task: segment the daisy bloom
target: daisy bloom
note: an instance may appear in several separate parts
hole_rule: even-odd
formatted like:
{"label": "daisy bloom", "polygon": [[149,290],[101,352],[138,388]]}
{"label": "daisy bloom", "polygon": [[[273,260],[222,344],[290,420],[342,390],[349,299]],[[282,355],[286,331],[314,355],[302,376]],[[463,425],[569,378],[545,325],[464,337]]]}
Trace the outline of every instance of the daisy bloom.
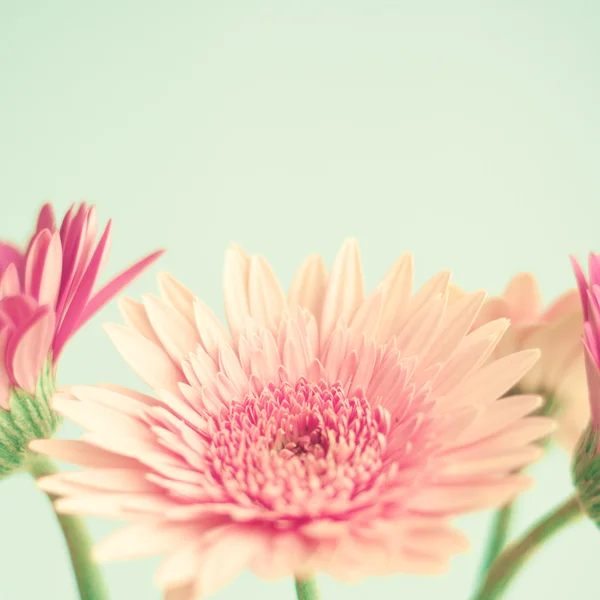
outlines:
{"label": "daisy bloom", "polygon": [[[541,295],[535,276],[530,273],[520,273],[511,279],[502,295],[488,298],[474,323],[474,328],[499,318],[509,318],[510,326],[491,356],[497,358],[528,348],[539,348],[541,352],[540,360],[517,384],[518,392],[535,393],[544,396],[548,405],[544,408],[557,417],[559,426],[555,438],[569,451],[573,450],[589,418],[584,359],[580,341],[583,325],[581,305],[577,289],[571,289],[562,294],[544,310]],[[452,292],[452,299],[462,298],[466,293],[454,286]]]}
{"label": "daisy bloom", "polygon": [[40,211],[36,228],[25,249],[0,241],[0,478],[22,467],[27,456],[27,444],[32,439],[52,436],[60,420],[48,404],[54,390],[54,380],[57,362],[67,342],[92,316],[157,258],[162,252],[152,254],[132,266],[94,293],[94,286],[108,256],[111,233],[111,222],[106,227],[98,243],[94,248],[97,229],[96,209],[83,204],[71,207],[58,228],[51,204],[45,204]]}
{"label": "daisy bloom", "polygon": [[76,387],[55,402],[56,410],[88,429],[82,440],[51,440],[35,443],[35,450],[85,467],[41,480],[42,488],[62,496],[56,510],[128,520],[132,523],[105,540],[97,549],[98,559],[123,559],[160,552],[167,555],[157,574],[157,584],[173,598],[194,598],[215,592],[245,568],[268,580],[291,576],[301,581],[321,572],[351,583],[367,576],[397,573],[429,574],[445,572],[452,556],[467,549],[466,537],[451,524],[451,519],[469,512],[503,505],[530,484],[528,476],[514,472],[540,457],[537,441],[553,429],[552,419],[529,415],[540,407],[541,398],[526,394],[500,399],[536,362],[539,352],[531,349],[487,361],[509,324],[502,318],[469,332],[485,298],[476,292],[448,305],[449,272],[441,272],[412,295],[412,256],[401,256],[373,292],[365,296],[358,247],[352,239],[344,244],[328,274],[320,256],[310,256],[299,269],[286,296],[266,260],[233,247],[227,252],[224,279],[226,329],[208,307],[168,274],[159,276],[161,296],[121,302],[126,326],[108,326],[109,334],[126,361],[155,392],[154,397],[116,387]]}

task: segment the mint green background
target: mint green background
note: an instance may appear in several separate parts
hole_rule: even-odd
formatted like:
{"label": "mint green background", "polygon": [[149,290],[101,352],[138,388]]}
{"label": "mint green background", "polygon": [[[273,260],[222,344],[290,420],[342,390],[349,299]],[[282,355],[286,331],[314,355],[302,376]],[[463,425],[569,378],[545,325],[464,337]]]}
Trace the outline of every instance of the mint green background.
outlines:
{"label": "mint green background", "polygon": [[[355,1],[191,2],[0,1],[0,235],[23,241],[41,201],[52,200],[60,213],[74,200],[96,202],[102,219],[115,218],[114,242],[106,276],[158,245],[170,248],[160,263],[222,314],[220,284],[223,254],[231,240],[268,257],[286,285],[303,255],[319,250],[330,261],[345,236],[356,235],[362,247],[367,283],[372,286],[401,251],[415,252],[417,284],[443,268],[454,268],[456,281],[469,288],[486,288],[496,294],[517,270],[535,270],[547,299],[573,284],[567,256],[599,249],[600,7],[594,1],[414,2]],[[0,599],[75,600],[76,593],[59,533],[45,502],[25,475],[0,483]],[[533,560],[507,599],[567,599],[576,587],[581,598],[596,598],[600,534],[584,521],[558,537]],[[392,577],[348,588],[326,578],[320,581],[324,598],[466,599],[476,572],[489,515],[481,514],[461,520],[474,542],[471,554],[455,559],[451,573],[441,578]],[[114,350],[99,325],[120,319],[111,305],[72,341],[63,358],[60,372],[62,384],[108,381],[141,387]],[[558,449],[536,468],[537,488],[521,497],[518,525],[521,529],[569,492],[568,460]],[[158,599],[151,577],[156,560],[107,565],[105,570],[114,600]],[[292,583],[266,584],[246,574],[214,598],[293,599]],[[156,290],[153,270],[129,288],[132,296]],[[98,540],[117,526],[96,519],[90,523]],[[60,435],[75,436],[79,430],[67,424]]]}

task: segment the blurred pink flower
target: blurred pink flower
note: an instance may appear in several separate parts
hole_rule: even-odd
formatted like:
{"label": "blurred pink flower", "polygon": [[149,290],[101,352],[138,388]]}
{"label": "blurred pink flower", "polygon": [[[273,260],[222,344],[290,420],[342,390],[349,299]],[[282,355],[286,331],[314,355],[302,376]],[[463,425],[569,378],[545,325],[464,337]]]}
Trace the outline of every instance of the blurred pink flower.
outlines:
{"label": "blurred pink flower", "polygon": [[50,353],[55,364],[68,339],[104,305],[147,267],[158,258],[162,251],[156,252],[141,260],[94,293],[93,288],[108,256],[111,232],[111,222],[107,225],[95,249],[94,245],[97,229],[97,220],[95,207],[82,204],[78,207],[72,206],[65,216],[59,229],[56,224],[52,206],[46,203],[40,211],[35,231],[24,251],[6,242],[0,242],[0,408],[9,409],[10,387],[19,387],[32,395],[43,366]]}
{"label": "blurred pink flower", "polygon": [[572,257],[573,265],[579,289],[585,322],[583,336],[583,341],[589,398],[589,420],[594,431],[600,434],[600,254],[589,253],[589,281],[585,276],[578,262]]}
{"label": "blurred pink flower", "polygon": [[[493,357],[498,358],[527,348],[540,348],[541,358],[533,368],[527,372],[517,385],[520,392],[541,394],[556,403],[559,427],[554,437],[569,451],[573,450],[589,418],[583,353],[580,341],[583,325],[582,311],[577,290],[572,288],[561,295],[545,309],[542,308],[542,299],[535,276],[530,273],[518,273],[508,284],[503,294],[486,300],[474,324],[474,329],[498,318],[510,318],[510,326],[494,350]],[[452,296],[457,299],[464,295],[463,291],[455,287]]]}
{"label": "blurred pink flower", "polygon": [[50,440],[33,443],[35,450],[86,468],[40,480],[41,488],[65,496],[56,503],[59,511],[130,520],[132,524],[107,538],[96,550],[100,559],[122,559],[158,553],[168,554],[156,575],[159,586],[178,599],[213,593],[245,568],[268,580],[287,576],[308,577],[320,571],[350,583],[369,575],[444,572],[452,556],[467,549],[466,537],[451,525],[450,519],[469,512],[503,505],[529,485],[529,477],[514,472],[541,456],[536,441],[553,430],[551,419],[527,415],[539,408],[542,399],[530,394],[501,399],[537,360],[538,350],[525,350],[491,362],[486,361],[509,324],[502,318],[468,333],[485,299],[482,292],[466,295],[448,307],[449,272],[439,273],[412,296],[412,256],[401,256],[375,290],[365,298],[358,246],[351,240],[344,245],[328,275],[321,257],[310,256],[296,274],[287,297],[266,261],[234,247],[227,252],[224,283],[225,308],[229,330],[188,290],[165,273],[158,278],[163,297],[121,301],[127,325],[107,328],[122,356],[156,393],[156,398],[118,387],[76,387],[55,401],[56,410],[88,429],[82,440]]}

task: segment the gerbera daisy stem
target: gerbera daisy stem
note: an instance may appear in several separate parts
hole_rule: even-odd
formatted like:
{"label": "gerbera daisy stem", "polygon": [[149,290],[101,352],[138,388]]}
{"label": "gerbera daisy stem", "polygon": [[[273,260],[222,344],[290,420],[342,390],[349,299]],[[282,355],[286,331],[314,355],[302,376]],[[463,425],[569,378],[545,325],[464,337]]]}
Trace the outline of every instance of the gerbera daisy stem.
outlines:
{"label": "gerbera daisy stem", "polygon": [[296,579],[295,584],[297,595],[298,600],[319,600],[320,596],[318,590],[315,577],[311,579],[303,580]]}
{"label": "gerbera daisy stem", "polygon": [[505,545],[507,540],[510,528],[510,524],[514,510],[514,503],[511,503],[496,511],[493,518],[492,529],[487,548],[485,553],[480,576],[484,579],[490,567],[501,552]]}
{"label": "gerbera daisy stem", "polygon": [[[108,592],[100,570],[91,555],[92,545],[92,539],[84,522],[80,517],[55,513],[67,544],[81,600],[109,600]],[[41,477],[57,473],[58,469],[53,461],[46,457],[39,455],[30,464],[29,471],[36,480]],[[47,495],[52,502],[56,497],[52,494]]]}
{"label": "gerbera daisy stem", "polygon": [[542,544],[571,523],[584,515],[577,495],[573,495],[557,508],[544,517],[521,538],[506,548],[492,564],[482,585],[473,597],[473,600],[496,600],[501,597],[511,581],[519,572],[526,562],[539,548]]}
{"label": "gerbera daisy stem", "polygon": [[[480,576],[481,580],[483,581],[489,569],[505,546],[510,532],[510,527],[515,511],[515,503],[512,502],[497,510],[493,519],[491,532],[481,569]],[[558,406],[554,398],[551,396],[546,398],[543,407],[536,413],[542,416],[555,416]],[[543,448],[548,448],[551,438],[547,437],[538,442]],[[520,393],[516,388],[514,394]]]}

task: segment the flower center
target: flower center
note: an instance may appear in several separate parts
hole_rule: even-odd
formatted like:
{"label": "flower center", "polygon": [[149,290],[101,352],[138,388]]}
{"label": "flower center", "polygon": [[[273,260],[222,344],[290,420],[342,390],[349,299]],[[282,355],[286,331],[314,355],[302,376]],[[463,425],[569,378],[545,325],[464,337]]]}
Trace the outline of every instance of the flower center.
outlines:
{"label": "flower center", "polygon": [[214,423],[216,432],[212,439],[210,454],[212,458],[211,474],[229,493],[233,502],[273,509],[280,515],[297,516],[319,512],[333,513],[373,487],[381,472],[390,424],[389,414],[379,406],[373,408],[360,391],[348,397],[340,384],[313,383],[301,378],[297,383],[270,384],[259,393],[250,393],[242,400],[221,411]]}

